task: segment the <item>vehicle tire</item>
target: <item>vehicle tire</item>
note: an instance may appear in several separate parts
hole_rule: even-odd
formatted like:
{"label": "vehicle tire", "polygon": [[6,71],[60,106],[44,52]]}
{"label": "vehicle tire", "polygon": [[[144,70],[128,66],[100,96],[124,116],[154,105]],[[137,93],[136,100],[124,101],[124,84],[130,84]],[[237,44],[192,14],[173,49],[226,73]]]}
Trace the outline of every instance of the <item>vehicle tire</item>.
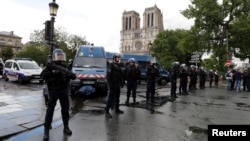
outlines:
{"label": "vehicle tire", "polygon": [[18,81],[21,85],[23,82],[23,81],[21,77],[18,77]]}
{"label": "vehicle tire", "polygon": [[5,73],[3,77],[5,81],[8,81],[9,80],[6,74]]}

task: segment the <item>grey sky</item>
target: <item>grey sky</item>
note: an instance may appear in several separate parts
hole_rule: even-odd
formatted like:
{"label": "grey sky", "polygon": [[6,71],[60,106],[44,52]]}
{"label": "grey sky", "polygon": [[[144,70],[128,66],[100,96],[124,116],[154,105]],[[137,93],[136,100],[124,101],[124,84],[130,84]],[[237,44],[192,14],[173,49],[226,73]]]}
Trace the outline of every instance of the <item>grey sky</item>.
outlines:
{"label": "grey sky", "polygon": [[[85,36],[87,40],[96,45],[104,46],[107,51],[112,51],[119,52],[120,36],[122,12],[125,10],[127,11],[134,10],[140,14],[141,20],[145,8],[154,6],[155,4],[162,10],[164,21],[164,29],[174,29],[178,28],[185,29],[189,29],[193,23],[193,21],[187,19],[180,14],[180,11],[186,9],[191,1],[187,0],[118,0],[56,0],[56,2],[59,6],[58,14],[56,18],[55,27],[64,27],[68,33]],[[48,4],[53,0],[1,0],[0,5],[0,14],[2,19],[0,25],[0,31],[12,31],[23,38],[22,43],[29,41],[30,34],[33,30],[42,29],[44,28],[44,22],[50,19]]]}

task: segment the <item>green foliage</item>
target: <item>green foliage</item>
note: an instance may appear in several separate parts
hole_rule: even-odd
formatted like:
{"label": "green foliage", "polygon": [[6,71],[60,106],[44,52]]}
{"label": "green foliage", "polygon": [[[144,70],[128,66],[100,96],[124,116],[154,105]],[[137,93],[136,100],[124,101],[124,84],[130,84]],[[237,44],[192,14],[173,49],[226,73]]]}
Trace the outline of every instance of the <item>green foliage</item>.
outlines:
{"label": "green foliage", "polygon": [[1,51],[1,57],[5,60],[12,58],[14,55],[13,50],[9,47],[4,47]]}
{"label": "green foliage", "polygon": [[158,61],[162,64],[167,68],[171,66],[172,62],[177,61],[178,61],[181,63],[189,64],[190,57],[191,53],[189,49],[185,48],[187,38],[186,38],[188,35],[188,31],[179,29],[175,30],[166,30],[159,33],[153,43],[151,50],[152,55],[156,57]]}
{"label": "green foliage", "polygon": [[48,47],[43,45],[39,46],[38,45],[34,43],[35,44],[30,44],[30,45],[26,47],[22,50],[16,53],[16,57],[25,58],[32,58],[34,60],[39,64],[41,64],[45,65],[47,59],[48,53]]}
{"label": "green foliage", "polygon": [[[76,51],[80,45],[84,45],[88,43],[87,42],[85,38],[80,35],[76,35],[68,33],[65,28],[61,27],[57,28],[56,27],[54,34],[54,41],[58,46],[59,48],[63,49],[67,56],[67,59],[73,59],[75,55]],[[44,57],[42,59],[44,60],[40,62],[46,62],[50,46],[46,45],[44,38],[45,31],[44,29],[42,30],[34,30],[33,34],[32,32],[30,38],[34,46],[35,44],[40,46],[41,45],[43,46],[41,50]],[[25,53],[27,53],[31,51],[31,50],[29,51],[25,50]],[[27,54],[23,55],[26,56]],[[20,55],[22,54],[17,54]],[[35,51],[34,49],[33,51]]]}
{"label": "green foliage", "polygon": [[250,23],[249,17],[250,7],[250,0],[225,0],[221,1],[215,0],[191,0],[191,5],[185,10],[181,12],[186,18],[190,19],[194,19],[194,24],[191,29],[190,33],[196,37],[196,42],[190,41],[189,45],[193,44],[195,49],[201,50],[205,52],[212,52],[214,55],[214,57],[219,57],[219,68],[223,69],[225,63],[227,58],[227,51],[233,51],[235,56],[243,60],[249,57],[250,50],[249,45],[249,41],[245,38],[249,37]]}

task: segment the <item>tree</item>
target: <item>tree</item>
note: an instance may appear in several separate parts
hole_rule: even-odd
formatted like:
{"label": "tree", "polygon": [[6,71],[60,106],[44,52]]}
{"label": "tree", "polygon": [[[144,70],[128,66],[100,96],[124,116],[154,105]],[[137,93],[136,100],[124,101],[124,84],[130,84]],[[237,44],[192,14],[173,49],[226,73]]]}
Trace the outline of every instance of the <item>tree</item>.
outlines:
{"label": "tree", "polygon": [[[85,37],[83,37],[80,35],[69,34],[67,31],[66,33],[66,29],[62,27],[60,27],[55,29],[54,37],[54,41],[59,47],[59,48],[63,49],[66,54],[68,59],[70,58],[74,58],[76,51],[80,45],[85,45],[87,42]],[[35,30],[33,31],[35,32],[31,33],[30,38],[33,43],[41,44],[45,45],[45,41],[44,37],[45,31],[44,29],[42,30]],[[48,47],[50,46],[45,46]]]}
{"label": "tree", "polygon": [[1,57],[2,57],[4,61],[13,57],[14,55],[12,48],[8,47],[4,47],[1,51]]}
{"label": "tree", "polygon": [[188,64],[189,61],[191,56],[190,52],[184,47],[186,38],[187,34],[188,36],[188,31],[179,29],[175,30],[166,30],[159,33],[158,34],[152,45],[151,49],[152,55],[156,57],[159,62],[165,66],[163,67],[170,67],[173,61],[178,61],[182,63]]}
{"label": "tree", "polygon": [[[250,0],[224,0],[220,3],[216,0],[211,0],[207,1],[201,0],[191,0],[191,4],[188,9],[181,12],[186,18],[190,19],[194,19],[195,23],[192,27],[192,31],[195,35],[195,36],[199,38],[199,43],[203,50],[208,52],[213,51],[213,53],[217,53],[218,57],[225,62],[226,60],[227,51],[234,50],[235,47],[233,43],[231,45],[231,40],[235,33],[233,28],[238,18],[241,21],[238,17],[246,17],[250,11]],[[235,28],[236,32],[239,29]]]}
{"label": "tree", "polygon": [[36,46],[36,44],[30,44],[30,45],[26,47],[22,50],[20,50],[20,51],[16,53],[16,57],[25,58],[31,58],[37,62],[38,64],[42,64],[45,65],[47,58],[48,54],[47,51],[48,53],[48,48],[40,46],[41,47]]}

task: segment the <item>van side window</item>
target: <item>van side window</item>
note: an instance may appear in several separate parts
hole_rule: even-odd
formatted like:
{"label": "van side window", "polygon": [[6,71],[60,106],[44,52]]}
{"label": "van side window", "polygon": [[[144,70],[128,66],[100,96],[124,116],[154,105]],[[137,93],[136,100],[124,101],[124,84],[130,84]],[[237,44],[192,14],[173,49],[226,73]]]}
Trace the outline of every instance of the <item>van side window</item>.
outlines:
{"label": "van side window", "polygon": [[6,68],[11,68],[12,64],[12,62],[6,62],[5,67]]}
{"label": "van side window", "polygon": [[13,66],[15,68],[13,69],[19,70],[19,68],[17,64],[15,62]]}

